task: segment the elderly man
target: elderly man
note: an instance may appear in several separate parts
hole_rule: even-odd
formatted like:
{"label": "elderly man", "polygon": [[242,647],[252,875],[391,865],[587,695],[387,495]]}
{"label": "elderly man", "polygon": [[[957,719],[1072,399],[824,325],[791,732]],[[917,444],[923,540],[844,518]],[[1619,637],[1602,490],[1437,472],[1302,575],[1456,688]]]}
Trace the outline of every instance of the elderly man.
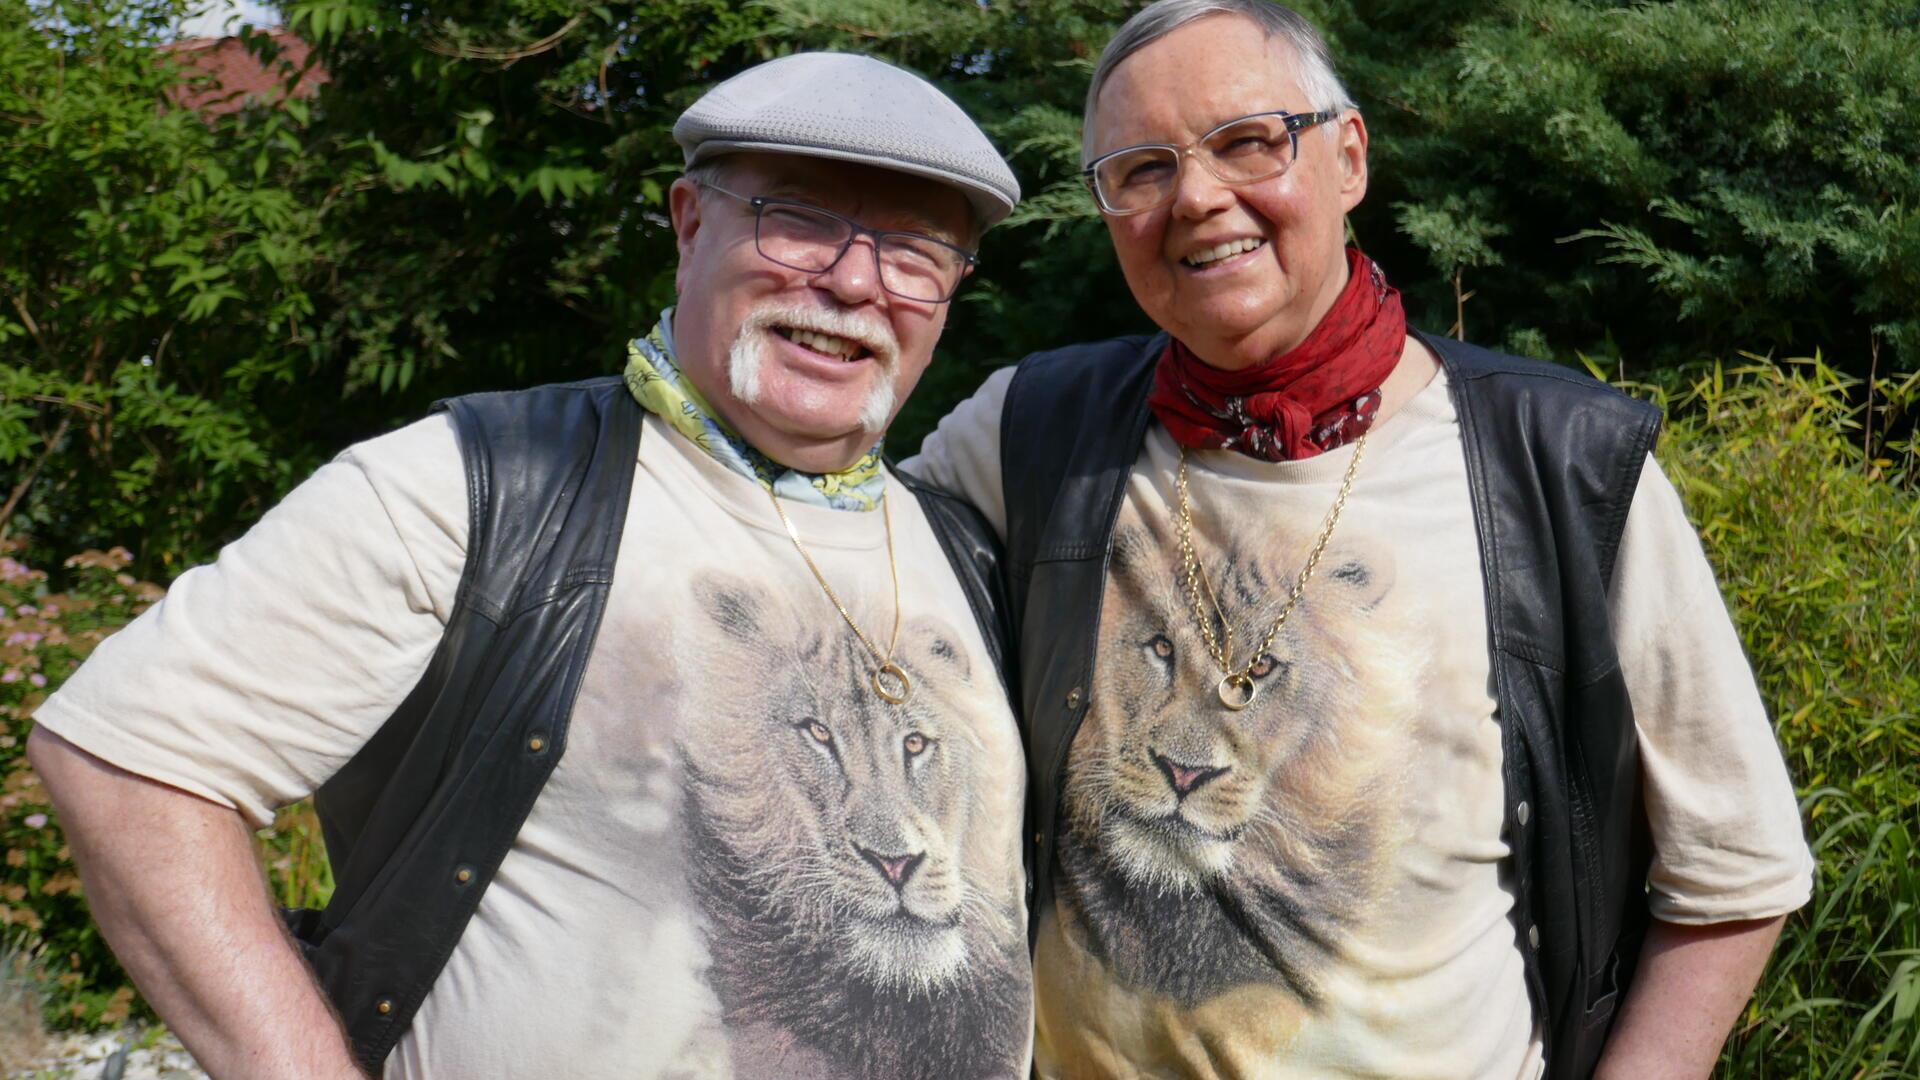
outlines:
{"label": "elderly man", "polygon": [[1122,1076],[1572,1078],[1704,1077],[1764,963],[1783,916],[1808,899],[1811,867],[1788,779],[1736,636],[1674,490],[1651,460],[1655,411],[1570,372],[1411,332],[1382,270],[1343,242],[1345,216],[1367,192],[1367,132],[1312,28],[1291,11],[1257,0],[1161,0],[1128,21],[1099,60],[1085,116],[1087,175],[1134,298],[1166,333],[1041,353],[995,376],[903,466],[970,496],[1006,534],[1035,803],[1037,1071],[1047,1079]]}
{"label": "elderly man", "polygon": [[[148,999],[216,1078],[519,1077],[1013,1078],[1027,1075],[1032,1017],[1021,849],[1024,775],[994,627],[993,536],[955,500],[903,489],[879,459],[881,433],[924,371],[980,232],[1010,212],[1019,191],[1003,160],[959,109],[922,80],[864,57],[803,53],[751,69],[706,94],[675,125],[689,170],[670,190],[680,304],[632,347],[625,378],[462,399],[428,420],[352,448],[301,486],[213,565],[183,575],[163,602],[115,637],[40,712],[30,752],[59,805],[98,921]],[[338,885],[328,909],[299,915],[289,941],[263,889],[247,835],[282,805],[316,793]]]}

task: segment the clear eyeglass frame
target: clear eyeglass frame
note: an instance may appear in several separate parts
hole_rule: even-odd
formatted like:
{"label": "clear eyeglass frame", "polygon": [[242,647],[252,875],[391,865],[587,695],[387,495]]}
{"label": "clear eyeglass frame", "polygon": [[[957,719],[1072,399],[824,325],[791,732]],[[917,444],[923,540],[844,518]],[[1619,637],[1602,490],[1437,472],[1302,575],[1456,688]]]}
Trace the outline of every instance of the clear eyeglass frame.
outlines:
{"label": "clear eyeglass frame", "polygon": [[[1245,115],[1225,121],[1184,146],[1169,144],[1137,144],[1117,149],[1090,161],[1080,174],[1103,212],[1112,216],[1126,216],[1155,210],[1172,202],[1178,193],[1181,173],[1188,158],[1196,158],[1211,175],[1230,186],[1255,183],[1284,174],[1298,158],[1298,137],[1301,132],[1341,117],[1341,109],[1298,114],[1278,110]],[[1220,134],[1240,125],[1269,118],[1279,118],[1288,140],[1286,157],[1271,166],[1247,171],[1223,170],[1222,161],[1209,144]],[[1118,199],[1105,178],[1117,163],[1136,155],[1145,155],[1143,163],[1171,159],[1173,167],[1163,189],[1148,202],[1130,205]]]}
{"label": "clear eyeglass frame", "polygon": [[[979,264],[978,256],[962,248],[922,233],[868,228],[844,216],[803,201],[776,197],[743,195],[702,179],[698,185],[748,204],[755,213],[755,246],[761,257],[786,268],[809,273],[823,273],[833,269],[862,235],[871,239],[880,284],[887,293],[915,303],[941,304],[951,300],[971,270]],[[778,236],[769,237],[769,213],[775,218],[773,232],[811,227],[818,231],[811,237],[787,237],[785,247]],[[812,245],[818,247],[818,258],[803,257]]]}

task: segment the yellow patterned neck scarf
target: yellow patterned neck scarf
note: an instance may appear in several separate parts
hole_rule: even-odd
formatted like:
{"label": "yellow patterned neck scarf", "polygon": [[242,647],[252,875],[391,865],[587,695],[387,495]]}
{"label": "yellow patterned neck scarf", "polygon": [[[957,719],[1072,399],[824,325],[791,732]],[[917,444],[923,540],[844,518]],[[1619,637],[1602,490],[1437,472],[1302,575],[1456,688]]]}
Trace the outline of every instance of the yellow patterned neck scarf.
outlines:
{"label": "yellow patterned neck scarf", "polygon": [[839,509],[866,511],[876,508],[885,486],[880,441],[846,470],[823,474],[804,473],[779,464],[747,443],[714,412],[675,363],[671,324],[672,308],[667,308],[649,335],[630,342],[624,381],[638,403],[655,414],[719,462],[783,498]]}

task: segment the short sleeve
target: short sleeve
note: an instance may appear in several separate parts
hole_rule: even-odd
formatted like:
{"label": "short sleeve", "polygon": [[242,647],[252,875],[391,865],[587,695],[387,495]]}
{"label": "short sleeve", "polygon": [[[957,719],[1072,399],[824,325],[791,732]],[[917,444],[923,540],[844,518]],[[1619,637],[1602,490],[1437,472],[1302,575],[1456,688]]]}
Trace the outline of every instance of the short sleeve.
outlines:
{"label": "short sleeve", "polygon": [[210,564],[183,573],[161,601],[102,643],[65,685],[37,711],[35,722],[114,765],[238,810],[256,828],[270,823],[275,808],[309,796],[368,740],[420,679],[443,633],[464,565],[468,521],[462,460],[451,422],[441,415],[353,447],[320,469]]}
{"label": "short sleeve", "polygon": [[1701,924],[1778,916],[1804,905],[1811,893],[1813,860],[1804,838],[1792,785],[1757,687],[1709,564],[1673,486],[1650,456],[1645,465],[1626,524],[1609,603],[1613,633],[1635,714],[1646,785],[1645,801],[1655,847],[1650,879],[1652,914],[1670,923]]}
{"label": "short sleeve", "polygon": [[1008,389],[1016,368],[1009,366],[993,372],[974,395],[961,403],[924,439],[919,453],[900,463],[899,468],[922,480],[964,497],[980,510],[1004,541],[1006,534],[1006,511],[1001,469],[1001,417]]}

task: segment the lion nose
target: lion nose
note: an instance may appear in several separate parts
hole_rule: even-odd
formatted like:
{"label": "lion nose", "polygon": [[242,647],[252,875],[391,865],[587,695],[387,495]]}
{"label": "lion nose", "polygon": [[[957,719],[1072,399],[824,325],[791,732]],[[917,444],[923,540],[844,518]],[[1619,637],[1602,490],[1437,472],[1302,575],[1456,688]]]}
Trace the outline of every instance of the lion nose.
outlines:
{"label": "lion nose", "polygon": [[1228,767],[1191,766],[1176,761],[1155,751],[1153,758],[1178,796],[1183,799],[1198,788],[1228,771]]}
{"label": "lion nose", "polygon": [[896,890],[903,889],[909,879],[923,860],[924,853],[911,855],[885,856],[863,847],[856,847],[860,855],[877,869]]}

